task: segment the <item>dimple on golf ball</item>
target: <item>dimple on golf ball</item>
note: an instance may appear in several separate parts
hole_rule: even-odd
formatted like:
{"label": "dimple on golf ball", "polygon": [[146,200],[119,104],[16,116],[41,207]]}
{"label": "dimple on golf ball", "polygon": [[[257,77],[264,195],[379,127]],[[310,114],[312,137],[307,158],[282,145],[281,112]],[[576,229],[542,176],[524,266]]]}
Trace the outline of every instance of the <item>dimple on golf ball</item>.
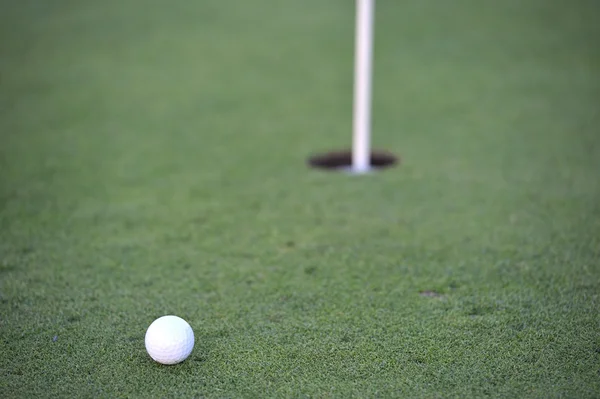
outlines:
{"label": "dimple on golf ball", "polygon": [[156,319],[148,328],[145,337],[145,342],[146,350],[153,360],[159,363],[170,365],[179,363],[185,360],[190,354],[194,346],[194,334],[190,325],[182,318],[172,315],[167,315]]}

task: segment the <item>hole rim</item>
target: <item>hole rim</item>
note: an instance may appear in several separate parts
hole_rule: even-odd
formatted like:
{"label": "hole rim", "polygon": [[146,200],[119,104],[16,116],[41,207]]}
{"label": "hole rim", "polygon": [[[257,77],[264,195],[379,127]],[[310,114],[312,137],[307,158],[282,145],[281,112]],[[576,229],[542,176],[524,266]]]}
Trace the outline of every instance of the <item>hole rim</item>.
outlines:
{"label": "hole rim", "polygon": [[[352,165],[352,150],[346,149],[344,150],[332,150],[310,156],[307,161],[308,164],[311,168],[329,171],[333,171],[348,170]],[[392,168],[400,164],[400,158],[391,152],[386,150],[375,149],[370,152],[370,170],[379,170]]]}

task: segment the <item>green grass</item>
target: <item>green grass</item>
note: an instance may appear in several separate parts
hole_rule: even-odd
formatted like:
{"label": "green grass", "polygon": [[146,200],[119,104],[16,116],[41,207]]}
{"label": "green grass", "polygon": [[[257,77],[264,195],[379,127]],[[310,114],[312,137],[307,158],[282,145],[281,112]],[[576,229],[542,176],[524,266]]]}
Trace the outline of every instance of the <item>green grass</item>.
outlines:
{"label": "green grass", "polygon": [[[593,0],[419,1],[378,1],[374,107],[374,145],[400,154],[403,165],[365,178],[315,171],[304,166],[307,155],[350,145],[354,12],[353,1],[217,1],[3,1],[0,17],[0,398],[62,397],[533,397],[600,398],[600,46],[600,6]],[[170,368],[153,363],[144,350],[144,332],[155,317],[176,313],[191,323],[198,341],[189,360]],[[436,291],[436,297],[420,296],[421,291]]]}

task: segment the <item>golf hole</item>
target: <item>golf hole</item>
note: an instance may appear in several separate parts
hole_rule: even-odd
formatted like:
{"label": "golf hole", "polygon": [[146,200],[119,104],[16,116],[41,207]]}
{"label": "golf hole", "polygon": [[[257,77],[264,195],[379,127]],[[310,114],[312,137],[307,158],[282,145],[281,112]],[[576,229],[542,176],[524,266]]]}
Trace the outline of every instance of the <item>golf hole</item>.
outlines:
{"label": "golf hole", "polygon": [[[342,151],[332,151],[325,153],[311,156],[308,160],[308,164],[313,168],[328,170],[349,170],[352,166],[352,151],[348,150]],[[375,170],[393,167],[399,163],[399,158],[390,152],[384,151],[372,151],[370,154],[370,167]]]}

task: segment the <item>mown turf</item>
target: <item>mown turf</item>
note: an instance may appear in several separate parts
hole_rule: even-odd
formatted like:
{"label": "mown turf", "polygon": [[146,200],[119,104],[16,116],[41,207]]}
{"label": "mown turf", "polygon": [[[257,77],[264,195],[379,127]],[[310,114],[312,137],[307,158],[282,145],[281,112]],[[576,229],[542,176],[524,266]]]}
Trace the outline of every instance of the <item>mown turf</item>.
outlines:
{"label": "mown turf", "polygon": [[[313,152],[346,147],[350,143],[354,10],[352,1],[217,1],[0,1],[0,397],[530,397],[600,397],[600,47],[600,8],[595,0],[378,1],[374,109],[374,145],[401,154],[403,166],[364,178],[308,170],[303,162]],[[147,325],[163,314],[176,314],[188,320],[196,332],[196,347],[188,361],[170,368],[151,362],[142,343]]]}

